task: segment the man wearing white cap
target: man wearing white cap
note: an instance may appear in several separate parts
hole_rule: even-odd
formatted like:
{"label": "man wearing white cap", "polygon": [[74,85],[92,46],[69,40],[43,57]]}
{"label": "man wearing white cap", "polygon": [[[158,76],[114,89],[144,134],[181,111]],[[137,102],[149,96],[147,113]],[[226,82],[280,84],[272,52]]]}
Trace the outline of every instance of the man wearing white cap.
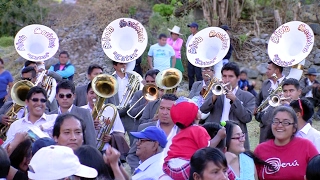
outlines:
{"label": "man wearing white cap", "polygon": [[[160,71],[164,70],[171,67],[175,67],[176,61],[175,52],[173,48],[167,44],[167,36],[164,34],[160,34],[158,39],[158,43],[155,44],[151,46],[148,52],[148,60],[149,68],[152,69],[157,69]],[[170,64],[170,62],[172,58],[172,62]]]}
{"label": "man wearing white cap", "polygon": [[53,180],[65,178],[64,179],[80,180],[80,177],[89,178],[95,178],[98,174],[96,170],[90,167],[80,164],[78,157],[76,156],[71,148],[64,146],[59,146],[54,145],[42,148],[32,157],[29,166],[28,177],[32,180]]}

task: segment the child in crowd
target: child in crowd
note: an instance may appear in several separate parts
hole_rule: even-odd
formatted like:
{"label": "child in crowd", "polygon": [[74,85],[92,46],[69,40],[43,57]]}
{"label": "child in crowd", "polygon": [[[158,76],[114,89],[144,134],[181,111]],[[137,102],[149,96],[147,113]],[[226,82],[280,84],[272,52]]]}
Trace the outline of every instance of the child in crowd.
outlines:
{"label": "child in crowd", "polygon": [[247,72],[244,70],[243,69],[240,73],[240,80],[238,81],[238,85],[241,90],[247,91],[251,93],[255,96],[257,95],[257,94],[254,89],[255,85],[255,84],[254,80],[250,86],[250,84],[248,80],[247,79]]}
{"label": "child in crowd", "polygon": [[172,143],[169,149],[168,154],[165,160],[163,167],[164,172],[174,180],[183,180],[189,178],[190,170],[190,160],[193,154],[199,149],[207,147],[215,147],[224,139],[226,135],[225,128],[220,129],[215,137],[211,139],[206,129],[202,127],[195,124],[195,123],[200,117],[200,112],[197,105],[193,101],[189,99],[184,97],[180,97],[171,108],[170,112],[172,120],[180,129],[179,133],[172,139]]}

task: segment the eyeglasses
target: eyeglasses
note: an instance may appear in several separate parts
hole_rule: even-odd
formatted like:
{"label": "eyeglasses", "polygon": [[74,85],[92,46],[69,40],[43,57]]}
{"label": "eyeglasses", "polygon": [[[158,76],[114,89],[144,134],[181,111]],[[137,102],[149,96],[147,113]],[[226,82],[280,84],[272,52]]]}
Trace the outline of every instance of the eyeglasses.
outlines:
{"label": "eyeglasses", "polygon": [[302,118],[304,114],[303,107],[301,101],[301,99],[298,99],[299,105],[301,112],[301,113]]}
{"label": "eyeglasses", "polygon": [[42,103],[46,103],[47,100],[42,98],[41,99],[37,98],[32,98],[31,101],[35,102],[39,102],[40,101]]}
{"label": "eyeglasses", "polygon": [[233,137],[230,139],[234,139],[240,141],[241,140],[245,140],[245,133],[241,133],[243,134],[238,137]]}
{"label": "eyeglasses", "polygon": [[31,78],[27,78],[21,77],[21,80],[26,80],[31,81],[33,79]]}
{"label": "eyeglasses", "polygon": [[277,120],[273,120],[272,123],[273,125],[278,126],[280,124],[284,125],[282,126],[287,126],[295,124],[296,123],[292,123],[287,121],[283,121],[281,122]]}
{"label": "eyeglasses", "polygon": [[147,139],[138,139],[137,143],[141,144],[141,143],[149,141],[154,142],[153,140]]}
{"label": "eyeglasses", "polygon": [[72,94],[59,94],[59,96],[58,94],[59,98],[63,99],[64,97],[69,98],[73,97],[72,96]]}

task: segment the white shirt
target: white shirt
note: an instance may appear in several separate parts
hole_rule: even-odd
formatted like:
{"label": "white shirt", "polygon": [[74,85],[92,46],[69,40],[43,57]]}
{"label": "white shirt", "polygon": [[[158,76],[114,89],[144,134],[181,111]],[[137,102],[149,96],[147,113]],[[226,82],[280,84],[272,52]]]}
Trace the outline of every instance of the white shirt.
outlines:
{"label": "white shirt", "polygon": [[274,81],[269,79],[269,80],[271,83],[271,87],[269,87],[273,90],[277,88],[280,83],[284,80],[285,76],[283,76],[277,80],[275,84]]}
{"label": "white shirt", "polygon": [[[129,78],[127,72],[124,77],[125,78],[120,78],[117,74],[117,81],[119,86],[118,90],[118,94],[119,102],[120,103],[123,98],[126,98],[124,97],[123,96],[125,92],[126,88],[126,86],[127,86],[129,82]],[[121,105],[124,103],[123,101]]]}
{"label": "white shirt", "polygon": [[190,41],[193,36],[193,34],[189,35],[189,36],[186,43],[186,48],[188,48],[188,45]]}
{"label": "white shirt", "polygon": [[[228,121],[229,119],[229,114],[231,106],[230,101],[230,99],[226,98],[226,95],[222,95],[224,96],[224,102],[222,116],[220,121]],[[238,85],[237,87],[233,89],[232,93],[235,95],[238,89]]]}
{"label": "white shirt", "polygon": [[[172,140],[175,135],[177,134],[178,128],[176,125],[174,125],[169,134],[167,137],[167,143],[165,147],[162,152],[163,153],[163,157],[166,157],[169,150],[170,145],[172,144]],[[160,120],[158,120],[156,126],[156,127],[161,128],[160,125]]]}
{"label": "white shirt", "polygon": [[[305,97],[309,97],[313,98],[312,90],[310,90],[305,96]],[[312,82],[308,79],[310,78],[307,79],[308,86],[310,86],[314,84],[314,82]]]}
{"label": "white shirt", "polygon": [[297,132],[295,136],[298,137],[300,137],[310,140],[314,145],[320,154],[320,132],[318,131],[314,128],[308,123],[302,128],[302,129]]}
{"label": "white shirt", "polygon": [[162,169],[164,161],[163,153],[159,153],[150,157],[140,164],[136,169],[136,171],[139,171],[134,175],[132,176],[132,180],[158,180],[160,176],[164,174],[163,170]]}
{"label": "white shirt", "polygon": [[[72,106],[73,108],[73,103],[70,108],[69,108],[67,112],[71,112]],[[58,109],[58,114],[62,114],[60,107]]]}
{"label": "white shirt", "polygon": [[[29,115],[28,113],[24,118],[19,119],[12,123],[9,129],[6,134],[7,136],[7,138],[3,145],[3,147],[4,147],[13,140],[16,133],[21,132],[26,132],[29,130],[31,130],[37,135],[41,138],[42,137],[50,137],[52,136],[52,132],[53,126],[57,116],[59,116],[57,114],[53,114],[47,115],[48,114],[43,114],[40,119],[39,119],[34,123],[33,123],[28,119]],[[42,125],[43,129],[43,131],[40,130],[40,125]]]}

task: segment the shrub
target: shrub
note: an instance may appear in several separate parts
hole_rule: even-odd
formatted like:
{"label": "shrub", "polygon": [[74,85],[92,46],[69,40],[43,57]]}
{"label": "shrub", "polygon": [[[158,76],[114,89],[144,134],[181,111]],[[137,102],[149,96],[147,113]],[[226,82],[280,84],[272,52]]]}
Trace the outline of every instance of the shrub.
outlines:
{"label": "shrub", "polygon": [[3,47],[7,47],[15,45],[14,44],[14,38],[10,36],[4,36],[0,38],[0,46]]}

